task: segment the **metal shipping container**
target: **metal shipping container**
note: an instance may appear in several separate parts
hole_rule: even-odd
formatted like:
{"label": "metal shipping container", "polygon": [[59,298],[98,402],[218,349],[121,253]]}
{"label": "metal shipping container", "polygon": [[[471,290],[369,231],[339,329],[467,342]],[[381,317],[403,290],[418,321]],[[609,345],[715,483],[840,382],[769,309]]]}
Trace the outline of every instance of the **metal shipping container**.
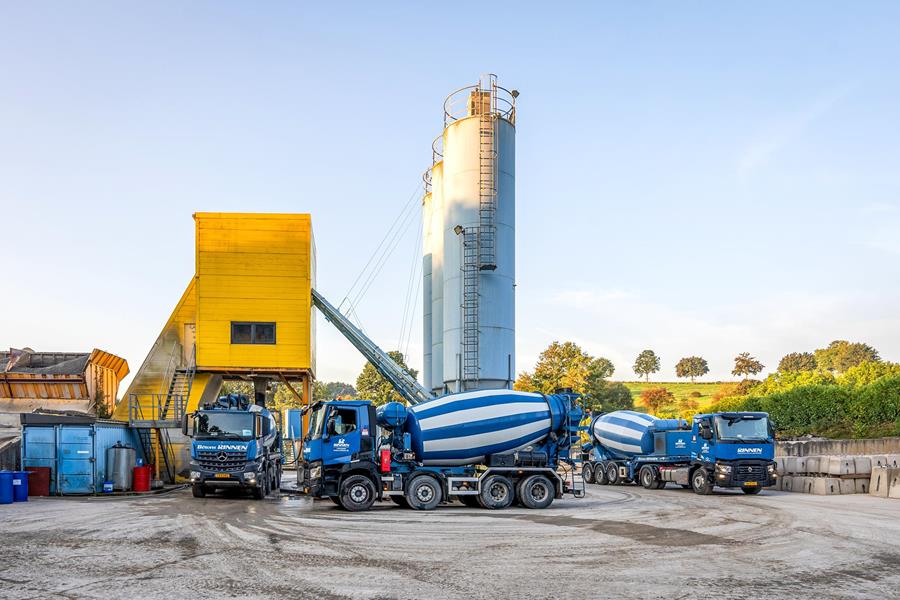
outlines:
{"label": "metal shipping container", "polygon": [[144,458],[136,431],[121,422],[96,420],[86,417],[77,417],[35,414],[22,414],[22,468],[42,466],[51,468],[50,493],[54,495],[87,494],[102,492],[106,469],[106,450],[119,442],[136,450],[136,456]]}

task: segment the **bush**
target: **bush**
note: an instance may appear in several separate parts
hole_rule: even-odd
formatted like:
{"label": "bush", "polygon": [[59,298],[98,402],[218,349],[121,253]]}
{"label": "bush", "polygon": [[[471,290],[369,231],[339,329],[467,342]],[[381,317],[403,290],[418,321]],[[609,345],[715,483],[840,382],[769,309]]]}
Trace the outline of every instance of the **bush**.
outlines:
{"label": "bush", "polygon": [[857,431],[861,431],[860,426],[872,426],[897,421],[900,417],[900,375],[890,377],[884,377],[870,384],[857,389],[849,408],[849,413],[854,422],[854,426]]}
{"label": "bush", "polygon": [[865,362],[850,368],[838,378],[838,382],[844,385],[855,386],[862,386],[870,384],[884,377],[895,376],[900,375],[900,364],[887,362]]}
{"label": "bush", "polygon": [[692,398],[698,398],[702,397],[702,395],[699,391],[693,390],[695,391],[690,392],[689,396]]}

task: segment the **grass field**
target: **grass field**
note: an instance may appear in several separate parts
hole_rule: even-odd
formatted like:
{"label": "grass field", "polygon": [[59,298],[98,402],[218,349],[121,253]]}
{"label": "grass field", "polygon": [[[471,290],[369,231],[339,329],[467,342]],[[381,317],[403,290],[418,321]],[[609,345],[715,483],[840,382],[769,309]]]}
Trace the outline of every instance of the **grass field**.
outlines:
{"label": "grass field", "polygon": [[627,381],[622,382],[631,392],[636,402],[642,391],[647,389],[662,387],[671,392],[675,397],[677,402],[685,398],[689,397],[692,392],[698,392],[701,396],[695,399],[699,402],[699,409],[705,409],[712,401],[712,396],[720,387],[725,382],[695,382],[695,383],[679,381],[680,382],[634,381]]}

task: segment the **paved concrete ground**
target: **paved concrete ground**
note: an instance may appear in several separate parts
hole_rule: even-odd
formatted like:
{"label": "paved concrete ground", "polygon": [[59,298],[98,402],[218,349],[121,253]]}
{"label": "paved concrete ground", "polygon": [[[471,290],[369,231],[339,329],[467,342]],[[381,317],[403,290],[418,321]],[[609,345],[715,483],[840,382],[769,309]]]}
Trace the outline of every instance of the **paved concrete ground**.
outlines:
{"label": "paved concrete ground", "polygon": [[558,501],[544,512],[516,508],[498,512],[469,509],[457,504],[426,513],[404,510],[386,502],[369,513],[349,514],[326,502],[221,498],[193,499],[187,489],[163,496],[135,499],[44,499],[0,507],[0,598],[192,598],[215,597],[268,598],[597,598],[601,597],[834,598],[858,597],[889,598],[900,596],[900,502],[861,495],[828,497],[770,492],[752,498],[730,492],[702,498],[682,489],[648,491],[638,487],[590,487],[586,499]]}

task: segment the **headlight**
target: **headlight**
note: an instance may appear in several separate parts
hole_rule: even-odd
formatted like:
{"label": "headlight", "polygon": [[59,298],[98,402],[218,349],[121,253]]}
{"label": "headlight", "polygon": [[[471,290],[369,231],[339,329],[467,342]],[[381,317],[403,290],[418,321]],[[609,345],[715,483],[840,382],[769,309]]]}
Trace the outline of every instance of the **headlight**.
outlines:
{"label": "headlight", "polygon": [[246,473],[244,473],[243,476],[245,480],[254,480],[257,474],[250,472]]}
{"label": "headlight", "polygon": [[320,478],[322,473],[322,469],[321,465],[317,465],[319,466],[312,467],[309,472],[309,479],[316,479]]}
{"label": "headlight", "polygon": [[193,481],[199,480],[201,476],[200,472],[198,471],[190,471],[190,479]]}
{"label": "headlight", "polygon": [[773,475],[776,471],[776,467],[774,464],[770,464],[767,468],[768,468],[768,472]]}
{"label": "headlight", "polygon": [[724,474],[726,474],[731,473],[732,469],[733,468],[729,465],[721,464],[717,464],[716,466],[716,470]]}

